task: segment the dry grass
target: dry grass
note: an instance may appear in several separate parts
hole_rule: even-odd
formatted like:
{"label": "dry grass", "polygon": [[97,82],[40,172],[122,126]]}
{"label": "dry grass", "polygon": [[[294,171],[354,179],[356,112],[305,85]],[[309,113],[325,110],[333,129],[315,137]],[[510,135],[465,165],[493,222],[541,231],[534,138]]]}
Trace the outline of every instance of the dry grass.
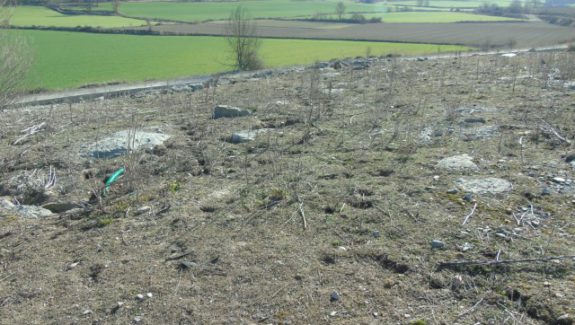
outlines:
{"label": "dry grass", "polygon": [[[254,80],[220,78],[218,86],[196,92],[171,93],[3,112],[0,128],[1,176],[2,192],[11,192],[6,180],[26,171],[54,166],[58,169],[60,191],[53,195],[65,201],[85,200],[103,177],[125,163],[134,166],[108,196],[85,212],[78,211],[38,220],[25,220],[10,216],[0,216],[0,323],[130,323],[138,315],[148,324],[227,323],[408,323],[423,319],[427,324],[476,323],[550,324],[564,314],[574,315],[573,261],[437,270],[439,262],[453,260],[511,259],[573,254],[573,186],[564,186],[561,194],[549,177],[574,178],[574,171],[562,158],[574,150],[542,127],[549,125],[568,140],[574,138],[574,92],[563,87],[563,69],[553,81],[547,75],[574,61],[574,53],[530,53],[511,59],[495,56],[413,62],[385,59],[366,70],[323,71],[310,69]],[[463,201],[464,193],[446,194],[461,175],[435,170],[438,159],[463,153],[473,156],[480,167],[479,175],[509,179],[515,187],[508,196],[475,196],[477,210],[464,227],[460,225],[475,203]],[[79,156],[81,145],[122,129],[161,129],[173,136],[163,148],[112,160],[93,161]],[[210,120],[213,104],[230,104],[255,110],[254,117]],[[273,128],[253,142],[238,144],[227,143],[231,131],[251,128]],[[500,131],[487,139],[467,141],[483,124],[464,128],[463,119],[484,117],[486,126],[497,125]],[[45,121],[49,127],[18,146],[9,145],[24,128]],[[517,224],[512,215],[532,203],[540,225]],[[427,144],[421,143],[420,134],[432,127],[435,134]],[[446,249],[431,250],[432,239],[444,240]],[[470,242],[475,248],[462,253],[457,247]],[[139,301],[135,295],[151,292],[153,297]],[[540,195],[543,186],[554,190],[551,196]],[[496,235],[499,228],[508,232],[507,240]],[[338,301],[329,301],[334,290],[340,296]],[[91,168],[90,179],[83,176]]]}

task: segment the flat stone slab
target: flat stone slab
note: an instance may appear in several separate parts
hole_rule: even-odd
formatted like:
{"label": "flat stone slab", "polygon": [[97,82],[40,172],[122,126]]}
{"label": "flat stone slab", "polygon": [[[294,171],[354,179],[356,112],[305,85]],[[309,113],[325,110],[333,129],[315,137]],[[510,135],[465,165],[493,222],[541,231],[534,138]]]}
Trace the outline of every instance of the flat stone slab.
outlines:
{"label": "flat stone slab", "polygon": [[466,154],[462,155],[454,156],[445,158],[439,161],[437,165],[437,168],[449,171],[476,171],[480,168],[473,162],[473,157]]}
{"label": "flat stone slab", "polygon": [[38,206],[26,205],[17,205],[12,202],[9,198],[0,198],[0,212],[4,212],[6,214],[13,214],[18,215],[24,218],[37,219],[51,216],[53,214],[51,211]]}
{"label": "flat stone slab", "polygon": [[232,118],[237,117],[248,116],[252,114],[250,110],[245,109],[237,107],[235,107],[227,105],[219,105],[214,108],[213,113],[213,119],[226,118]]}
{"label": "flat stone slab", "polygon": [[512,184],[508,181],[503,179],[497,178],[461,178],[456,181],[456,183],[462,190],[476,194],[500,194],[510,192],[513,188]]}
{"label": "flat stone slab", "polygon": [[234,132],[231,137],[230,142],[235,143],[240,143],[247,142],[255,140],[258,135],[263,133],[267,133],[271,129],[257,129],[255,130],[246,130]]}
{"label": "flat stone slab", "polygon": [[499,127],[495,125],[491,125],[489,126],[483,126],[466,130],[463,134],[465,142],[466,141],[470,141],[486,139],[490,138],[498,134],[499,130]]}
{"label": "flat stone slab", "polygon": [[104,159],[117,157],[128,153],[132,150],[147,149],[152,149],[157,145],[162,144],[171,136],[161,133],[137,131],[135,132],[126,130],[118,132],[108,137],[94,143],[88,146],[87,155],[96,158],[102,158]]}

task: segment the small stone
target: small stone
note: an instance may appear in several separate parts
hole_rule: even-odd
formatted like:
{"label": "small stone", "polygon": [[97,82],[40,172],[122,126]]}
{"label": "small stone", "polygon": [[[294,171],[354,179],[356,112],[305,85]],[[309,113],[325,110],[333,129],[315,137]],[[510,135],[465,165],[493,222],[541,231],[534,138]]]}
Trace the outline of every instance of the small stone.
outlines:
{"label": "small stone", "polygon": [[563,314],[557,318],[557,324],[571,324],[573,323],[573,319],[568,315],[570,314]]}
{"label": "small stone", "polygon": [[434,175],[433,178],[434,181],[438,181],[440,178],[440,176],[436,175]]}
{"label": "small stone", "polygon": [[566,180],[564,178],[560,177],[554,177],[553,179],[552,177],[552,181],[556,183],[561,184],[565,183]]}
{"label": "small stone", "polygon": [[143,301],[145,297],[143,294],[137,294],[136,298],[141,301]]}
{"label": "small stone", "polygon": [[197,266],[197,263],[190,261],[186,260],[182,260],[179,265],[179,268],[183,270],[186,270]]}
{"label": "small stone", "polygon": [[557,298],[561,298],[564,297],[564,294],[560,293],[561,292],[556,292],[555,295]]}
{"label": "small stone", "polygon": [[332,311],[332,313],[331,311],[329,315],[332,317],[335,317],[337,315],[337,311]]}
{"label": "small stone", "polygon": [[445,247],[445,243],[443,241],[437,240],[432,240],[431,245],[432,249],[441,249]]}
{"label": "small stone", "polygon": [[73,262],[75,263],[71,263],[68,267],[68,270],[72,269],[79,265],[80,262]]}
{"label": "small stone", "polygon": [[379,314],[378,312],[374,312],[372,313],[373,317],[377,317],[376,318],[380,315]]}
{"label": "small stone", "polygon": [[462,248],[460,248],[462,252],[465,252],[470,250],[474,248],[474,245],[473,245],[469,243],[465,242],[461,247]]}
{"label": "small stone", "polygon": [[88,315],[93,313],[92,310],[88,309],[87,309],[83,311],[82,314],[83,315]]}
{"label": "small stone", "polygon": [[541,193],[542,196],[548,196],[552,194],[551,190],[549,188],[545,187],[545,189],[544,187]]}
{"label": "small stone", "polygon": [[256,139],[259,134],[262,134],[270,131],[270,129],[256,129],[254,130],[245,130],[234,132],[233,132],[229,141],[232,143],[242,143],[252,141]]}
{"label": "small stone", "polygon": [[330,300],[331,302],[335,302],[339,300],[340,298],[339,294],[335,291],[333,291],[330,295]]}
{"label": "small stone", "polygon": [[550,282],[546,281],[542,284],[546,287],[550,287],[551,286]]}
{"label": "small stone", "polygon": [[375,238],[380,238],[381,235],[380,232],[381,231],[375,230],[372,232],[372,236]]}
{"label": "small stone", "polygon": [[339,246],[338,249],[338,250],[343,251],[347,251],[347,248],[343,246]]}
{"label": "small stone", "polygon": [[149,292],[145,295],[149,298],[152,298],[153,296],[154,295],[150,292]]}
{"label": "small stone", "polygon": [[468,193],[464,195],[463,200],[467,202],[472,202],[473,200],[473,195],[470,193]]}
{"label": "small stone", "polygon": [[457,189],[453,188],[448,190],[447,189],[447,194],[457,194],[459,191]]}
{"label": "small stone", "polygon": [[148,212],[151,211],[151,207],[149,206],[143,206],[139,208],[133,213],[136,215],[140,215]]}
{"label": "small stone", "polygon": [[138,324],[142,322],[143,318],[142,316],[135,316],[133,320],[133,323]]}

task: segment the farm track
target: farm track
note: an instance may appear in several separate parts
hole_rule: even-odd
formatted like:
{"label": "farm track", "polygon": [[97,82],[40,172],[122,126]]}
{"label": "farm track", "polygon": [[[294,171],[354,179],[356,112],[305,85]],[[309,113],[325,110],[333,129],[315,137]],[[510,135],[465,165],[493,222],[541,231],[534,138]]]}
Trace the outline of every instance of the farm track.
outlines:
{"label": "farm track", "polygon": [[[63,91],[22,96],[14,102],[16,106],[24,106],[47,105],[59,103],[71,103],[103,97],[108,98],[134,94],[146,91],[155,90],[172,89],[180,87],[186,87],[191,88],[201,86],[214,77],[213,76],[197,76],[168,80],[143,82],[132,84],[126,84],[110,85],[90,88],[74,89]],[[517,49],[506,51],[472,52],[443,54],[424,56],[418,56],[402,57],[398,60],[407,61],[411,61],[419,59],[431,60],[461,57],[481,56],[507,52],[522,53],[532,51],[550,51],[567,49],[566,45],[546,46],[545,47]],[[247,72],[219,74],[218,76],[225,75],[248,78],[257,74],[261,74],[262,70],[257,72]],[[271,69],[270,71],[281,70],[286,68],[280,68],[278,69]]]}

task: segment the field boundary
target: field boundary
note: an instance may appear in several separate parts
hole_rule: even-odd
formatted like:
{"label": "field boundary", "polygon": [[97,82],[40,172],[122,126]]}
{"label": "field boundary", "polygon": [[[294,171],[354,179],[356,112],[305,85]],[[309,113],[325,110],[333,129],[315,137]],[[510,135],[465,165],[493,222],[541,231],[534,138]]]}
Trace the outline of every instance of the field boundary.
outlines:
{"label": "field boundary", "polygon": [[[87,27],[68,27],[16,26],[4,27],[0,26],[0,29],[27,30],[44,31],[69,32],[99,34],[122,35],[147,36],[167,36],[190,37],[226,37],[226,35],[205,33],[181,33],[165,31],[152,31],[145,29],[127,29]],[[358,38],[354,39],[325,38],[317,37],[291,37],[269,36],[257,36],[261,39],[288,40],[302,40],[325,41],[363,42],[380,43],[413,44],[423,44],[452,46],[461,46],[474,47],[469,45],[460,43],[443,43],[431,42],[409,41],[387,40],[379,40]],[[144,28],[143,26],[138,28]]]}
{"label": "field boundary", "polygon": [[[291,69],[298,66],[293,66],[290,68],[284,68],[268,69],[249,72],[227,72],[209,75],[166,80],[145,82],[133,84],[121,84],[68,90],[59,92],[28,95],[22,96],[16,100],[12,106],[18,107],[47,105],[63,103],[74,103],[103,97],[108,98],[137,94],[148,91],[157,91],[170,89],[174,90],[185,87],[188,90],[195,91],[203,88],[204,84],[215,78],[230,76],[241,78],[251,78],[263,75],[267,75]],[[399,60],[411,61],[416,60],[429,60],[446,59],[460,57],[482,56],[507,53],[543,52],[565,50],[569,46],[564,44],[555,46],[525,49],[517,49],[506,51],[483,51],[465,52],[420,56],[407,56],[396,58]]]}

